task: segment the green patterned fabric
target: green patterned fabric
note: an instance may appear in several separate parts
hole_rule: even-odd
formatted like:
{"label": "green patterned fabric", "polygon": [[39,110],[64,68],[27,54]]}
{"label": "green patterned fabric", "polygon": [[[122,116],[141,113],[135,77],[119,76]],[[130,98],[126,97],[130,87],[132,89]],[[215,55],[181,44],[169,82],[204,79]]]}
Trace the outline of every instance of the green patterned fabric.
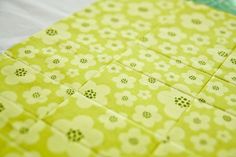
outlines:
{"label": "green patterned fabric", "polygon": [[0,55],[0,157],[7,157],[169,157],[234,157],[236,153],[236,42],[236,19],[234,15],[219,11],[204,5],[196,4],[192,1],[178,0],[100,0],[85,9],[59,21],[25,40],[15,45]]}

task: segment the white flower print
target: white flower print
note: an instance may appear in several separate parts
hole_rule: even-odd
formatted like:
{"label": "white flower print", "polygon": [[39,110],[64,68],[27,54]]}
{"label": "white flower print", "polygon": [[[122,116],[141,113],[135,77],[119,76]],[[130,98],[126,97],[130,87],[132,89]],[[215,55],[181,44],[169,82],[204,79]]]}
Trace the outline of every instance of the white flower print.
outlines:
{"label": "white flower print", "polygon": [[211,12],[210,10],[208,14],[209,16],[210,17],[215,20],[221,20],[225,18],[225,16],[226,15],[222,14],[223,13],[216,10],[211,10]]}
{"label": "white flower print", "polygon": [[57,55],[53,55],[53,56],[46,58],[45,62],[47,63],[47,67],[51,69],[54,68],[59,67],[63,67],[68,60],[67,58]]}
{"label": "white flower print", "polygon": [[80,34],[77,38],[76,40],[77,42],[85,45],[89,45],[96,42],[98,40],[93,36],[95,35],[89,34]]}
{"label": "white flower print", "polygon": [[[196,107],[201,108],[208,108],[211,106],[207,105],[209,104],[213,104],[215,101],[214,97],[206,95],[206,94],[202,92],[197,95],[198,99],[196,101],[195,99],[196,105]],[[205,103],[209,103],[207,104]]]}
{"label": "white flower print", "polygon": [[225,79],[230,81],[231,82],[235,83],[236,85],[236,72],[231,72],[227,73],[224,77]]}
{"label": "white flower print", "polygon": [[75,15],[79,14],[80,18],[82,16],[80,15],[88,17],[89,18],[91,18],[98,15],[98,13],[99,15],[101,11],[99,10],[98,9],[98,8],[92,5],[91,5],[87,7],[78,13],[75,13]]}
{"label": "white flower print", "polygon": [[105,49],[104,46],[103,46],[100,44],[93,44],[89,46],[89,50],[91,50],[91,52],[95,52],[100,53],[104,52]]}
{"label": "white flower print", "polygon": [[79,19],[74,19],[76,20],[72,23],[72,27],[79,29],[81,32],[87,32],[92,31],[97,29],[98,27],[96,20],[92,19],[88,19],[78,18]]}
{"label": "white flower print", "polygon": [[218,133],[217,134],[216,138],[224,142],[225,143],[229,142],[232,138],[232,135],[228,132],[230,131],[224,130],[220,130],[216,132]]}
{"label": "white flower print", "polygon": [[135,95],[134,95],[129,91],[122,91],[124,92],[119,92],[114,94],[114,95],[116,99],[116,103],[119,105],[128,106],[132,106],[133,104],[137,99]]}
{"label": "white flower print", "polygon": [[141,20],[139,20],[135,21],[132,25],[132,28],[133,26],[136,30],[141,31],[146,31],[151,29],[151,24],[145,21]]}
{"label": "white flower print", "polygon": [[11,65],[7,65],[5,66],[1,69],[1,73],[5,76],[5,81],[6,83],[11,85],[15,85],[19,83],[28,83],[33,82],[36,78],[35,76],[36,72],[32,69],[24,64],[18,61]]}
{"label": "white flower print", "polygon": [[182,48],[184,53],[191,54],[197,54],[199,50],[199,48],[193,45],[189,44],[184,44],[186,45],[181,45]]}
{"label": "white flower print", "polygon": [[222,46],[216,46],[212,48],[208,48],[207,50],[207,54],[208,52],[212,57],[213,55],[213,59],[216,61],[222,63],[220,62],[224,61],[225,58],[229,55],[230,51],[230,50]]}
{"label": "white flower print", "polygon": [[43,129],[45,126],[46,125],[42,122],[41,121],[35,122],[35,120],[29,119],[28,119],[24,121],[19,121],[15,122],[12,124],[14,129],[9,132],[9,136],[14,139],[19,143],[29,144],[33,144],[37,142],[38,141],[40,137],[40,133]]}
{"label": "white flower print", "polygon": [[20,48],[19,48],[18,52],[19,52],[18,56],[21,57],[31,58],[35,57],[35,55],[40,51],[33,46],[29,45],[28,46]]}
{"label": "white flower print", "polygon": [[112,56],[105,54],[98,54],[97,57],[99,62],[107,63],[111,61],[112,60]]}
{"label": "white flower print", "polygon": [[126,153],[128,153],[143,154],[147,152],[147,148],[150,142],[150,138],[147,136],[143,134],[142,134],[140,130],[136,128],[131,128],[133,129],[128,129],[130,130],[126,133],[121,133],[119,136],[119,140],[120,140],[122,144],[121,146],[121,150]]}
{"label": "white flower print", "polygon": [[134,84],[136,80],[134,77],[129,76],[126,74],[120,74],[119,76],[112,78],[112,81],[115,82],[117,87],[120,88],[133,88],[134,86]]}
{"label": "white flower print", "polygon": [[103,38],[115,38],[117,36],[117,32],[114,30],[110,28],[104,28],[98,31],[100,36]]}
{"label": "white flower print", "polygon": [[196,44],[201,46],[204,45],[209,45],[210,44],[209,39],[209,38],[210,37],[199,34],[193,34],[191,38],[189,39],[192,41]]}
{"label": "white flower print", "polygon": [[117,128],[124,128],[126,126],[126,122],[124,118],[110,111],[108,111],[103,115],[99,116],[99,121],[104,124],[104,127],[109,130],[113,130]]}
{"label": "white flower print", "polygon": [[190,14],[186,14],[181,16],[182,24],[184,27],[189,28],[196,29],[196,30],[204,32],[209,30],[214,24],[214,22],[209,19],[206,18],[204,14],[198,13],[194,13]]}
{"label": "white flower print", "polygon": [[149,33],[139,39],[138,43],[143,46],[148,47],[154,46],[158,43],[156,38],[153,34]]}
{"label": "white flower print", "polygon": [[195,149],[198,151],[213,152],[216,144],[216,140],[208,135],[209,134],[203,133],[200,134],[195,136],[193,136],[191,137],[191,141],[194,145]]}
{"label": "white flower print", "polygon": [[60,51],[60,52],[65,53],[76,53],[77,51],[80,47],[80,45],[72,41],[68,41],[59,45]]}
{"label": "white flower print", "polygon": [[103,24],[109,26],[113,28],[120,28],[129,24],[129,22],[126,17],[127,16],[125,16],[122,14],[107,14],[105,15],[104,15],[101,21]]}
{"label": "white flower print", "polygon": [[119,40],[110,40],[106,43],[105,47],[106,47],[114,51],[116,51],[122,49],[124,47],[123,43]]}
{"label": "white flower print", "polygon": [[183,39],[186,38],[186,34],[182,32],[179,28],[173,27],[169,28],[160,28],[159,31],[158,36],[163,39],[167,39],[168,40],[177,43],[175,42],[179,42]]}
{"label": "white flower print", "polygon": [[180,117],[182,113],[183,112],[184,112],[186,108],[190,107],[192,99],[193,98],[183,93],[173,89],[171,89],[167,91],[161,91],[161,92],[157,94],[157,100],[164,104],[164,110],[167,115],[172,118],[176,119]]}
{"label": "white flower print", "polygon": [[121,35],[125,38],[131,39],[135,39],[138,35],[138,33],[134,31],[129,29],[130,30],[125,30],[121,31]]}
{"label": "white flower print", "polygon": [[140,90],[138,93],[138,97],[142,98],[143,99],[147,99],[151,97],[151,94],[149,90]]}
{"label": "white flower print", "polygon": [[185,73],[181,74],[182,78],[183,76],[184,82],[186,82],[188,84],[202,85],[203,84],[204,76],[200,74],[195,71],[191,70],[189,70]]}
{"label": "white flower print", "polygon": [[69,38],[70,38],[71,34],[67,31],[69,27],[68,26],[67,24],[63,23],[59,23],[55,24],[44,30],[40,32],[35,34],[34,36],[41,39],[44,43],[50,45],[56,43],[61,40],[65,40]]}
{"label": "white flower print", "polygon": [[159,58],[160,57],[156,54],[157,53],[151,50],[145,49],[141,49],[139,52],[139,58],[149,62],[152,62]]}
{"label": "white flower print", "polygon": [[211,81],[207,83],[206,88],[207,92],[214,94],[218,96],[223,96],[225,92],[226,93],[228,90],[228,88],[224,86],[224,84],[218,81]]}
{"label": "white flower print", "polygon": [[187,124],[188,123],[189,126],[192,130],[196,131],[203,130],[201,129],[206,130],[209,128],[209,124],[210,118],[206,115],[201,114],[197,112],[190,112],[186,117],[185,115],[184,120]]}
{"label": "white flower print", "polygon": [[163,15],[158,17],[158,22],[161,24],[171,24],[175,23],[176,16],[174,15]]}
{"label": "white flower print", "polygon": [[149,88],[153,90],[158,89],[161,85],[161,83],[156,79],[161,77],[160,76],[160,75],[156,73],[152,74],[151,75],[151,76],[142,75],[142,77],[139,81],[140,83],[144,85],[149,87]]}
{"label": "white flower print", "polygon": [[121,69],[121,67],[116,64],[112,64],[114,63],[110,64],[109,64],[107,68],[108,68],[108,72],[113,73],[119,73]]}
{"label": "white flower print", "polygon": [[100,6],[102,9],[102,10],[110,12],[116,12],[121,10],[123,5],[122,3],[115,1],[104,1],[104,2],[100,4]]}
{"label": "white flower print", "polygon": [[69,69],[68,69],[66,73],[67,76],[71,77],[75,77],[79,75],[78,69],[73,69],[75,68],[71,69],[73,68]]}
{"label": "white flower print", "polygon": [[48,55],[50,55],[55,54],[56,50],[55,48],[51,47],[44,47],[46,48],[42,48],[42,53]]}
{"label": "white flower print", "polygon": [[123,62],[124,64],[129,66],[134,69],[138,71],[142,71],[144,64],[144,63],[139,61],[136,59],[127,59],[129,60],[124,60]]}
{"label": "white flower print", "polygon": [[45,118],[45,117],[50,115],[54,113],[56,108],[57,108],[59,104],[57,103],[52,103],[48,104],[46,106],[42,106],[38,108],[37,112],[37,116],[40,118]]}
{"label": "white flower print", "polygon": [[178,81],[180,76],[172,72],[169,72],[163,75],[166,77],[167,81],[171,81],[175,82]]}
{"label": "white flower print", "polygon": [[0,93],[0,97],[2,97],[8,100],[11,100],[12,102],[16,102],[17,98],[17,94],[15,92],[11,91],[1,91]]}
{"label": "white flower print", "polygon": [[[53,125],[54,127],[58,129],[64,133],[64,136],[66,136],[68,141],[67,143],[75,144],[82,143],[88,146],[88,147],[92,147],[100,145],[103,141],[103,138],[104,136],[102,132],[95,128],[94,127],[94,121],[91,117],[84,115],[80,115],[76,117],[75,117],[71,120],[64,119],[60,119],[54,122]],[[65,144],[66,143],[62,144],[65,145]]]}
{"label": "white flower print", "polygon": [[222,126],[226,127],[227,129],[234,130],[236,129],[236,121],[235,117],[234,117],[231,115],[225,112],[218,110],[217,111],[216,109],[215,114],[214,122],[219,125]]}
{"label": "white flower print", "polygon": [[232,32],[227,29],[228,28],[222,27],[217,27],[219,28],[215,28],[214,30],[217,36],[219,36],[227,38],[231,36]]}
{"label": "white flower print", "polygon": [[158,112],[158,110],[156,106],[152,105],[139,105],[135,107],[135,112],[132,116],[133,120],[134,120],[138,122],[147,127],[152,127],[157,123],[155,122],[159,122],[161,119],[162,118]]}
{"label": "white flower print", "polygon": [[56,70],[49,72],[45,72],[44,74],[46,77],[44,79],[45,82],[50,83],[54,83],[59,82],[65,78],[65,76],[59,71],[57,70]]}
{"label": "white flower print", "polygon": [[77,54],[79,55],[75,55],[73,60],[71,60],[71,62],[73,65],[77,65],[78,67],[82,69],[86,69],[92,66],[96,65],[96,61],[94,60],[94,56],[90,54]]}
{"label": "white flower print", "polygon": [[236,106],[236,94],[231,94],[229,95],[224,97],[224,99],[225,99],[227,104],[230,106]]}
{"label": "white flower print", "polygon": [[156,70],[157,69],[163,71],[168,71],[170,67],[165,61],[159,61],[155,63]]}
{"label": "white flower print", "polygon": [[76,82],[70,84],[66,83],[62,85],[60,85],[60,87],[56,92],[56,94],[57,96],[66,98],[74,94],[78,91],[81,86],[81,84]]}
{"label": "white flower print", "polygon": [[159,48],[162,53],[167,54],[176,54],[177,52],[177,47],[172,44],[168,43],[164,42],[166,43],[159,44],[158,48]]}
{"label": "white flower print", "polygon": [[236,23],[234,19],[229,19],[231,20],[226,20],[224,23],[224,24],[227,28],[231,30],[235,30],[236,28]]}
{"label": "white flower print", "polygon": [[212,70],[214,66],[215,63],[211,61],[205,56],[201,55],[202,56],[194,57],[191,58],[192,64],[194,67],[199,68],[205,70]]}
{"label": "white flower print", "polygon": [[25,101],[29,104],[42,103],[46,101],[47,101],[48,97],[48,95],[52,92],[48,89],[45,89],[38,86],[33,86],[30,90],[23,92],[23,97],[27,100]]}
{"label": "white flower print", "polygon": [[146,19],[150,19],[154,18],[158,13],[159,15],[159,11],[156,9],[155,8],[151,2],[140,2],[138,3],[133,3],[129,4],[128,14],[135,16],[136,16]]}
{"label": "white flower print", "polygon": [[106,85],[101,84],[97,85],[95,82],[91,81],[88,82],[80,88],[80,92],[86,97],[90,99],[94,100],[103,105],[106,105],[107,104],[107,100],[106,96],[110,93],[110,88]]}

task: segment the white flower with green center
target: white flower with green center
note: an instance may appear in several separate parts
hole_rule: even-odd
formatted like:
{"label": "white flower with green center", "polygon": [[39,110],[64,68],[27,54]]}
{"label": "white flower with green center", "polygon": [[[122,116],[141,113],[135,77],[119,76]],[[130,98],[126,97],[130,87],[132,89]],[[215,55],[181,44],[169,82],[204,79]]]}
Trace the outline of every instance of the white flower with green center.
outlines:
{"label": "white flower with green center", "polygon": [[193,98],[183,93],[173,89],[171,89],[167,91],[162,91],[157,94],[157,100],[163,104],[164,110],[164,111],[167,115],[168,116],[175,119],[178,119],[185,110],[190,107],[192,99]]}
{"label": "white flower with green center", "polygon": [[99,35],[103,38],[110,38],[108,39],[112,38],[115,38],[117,35],[117,31],[113,30],[115,29],[108,28],[104,28],[99,30],[98,31]]}
{"label": "white flower with green center", "polygon": [[160,57],[156,54],[157,53],[151,50],[145,49],[140,49],[139,52],[139,58],[146,61],[151,62],[152,62],[159,58]]}
{"label": "white flower with green center", "polygon": [[121,133],[119,136],[119,139],[122,145],[121,146],[121,150],[125,153],[142,154],[143,154],[147,153],[148,147],[151,141],[149,137],[141,132],[141,130],[136,128],[132,128],[128,130],[129,131],[125,133]]}
{"label": "white flower with green center", "polygon": [[181,15],[181,23],[185,28],[194,29],[199,30],[197,31],[205,32],[212,28],[212,27],[214,24],[213,20],[207,19],[205,15],[200,13],[193,13],[191,14],[187,14]]}
{"label": "white flower with green center", "polygon": [[149,88],[153,90],[157,89],[162,85],[158,80],[157,78],[160,78],[160,75],[157,73],[153,73],[155,74],[150,74],[151,76],[142,75],[142,78],[138,81],[143,85],[148,86]]}
{"label": "white flower with green center", "polygon": [[214,122],[219,125],[231,130],[236,130],[236,118],[228,113],[218,110],[217,110],[214,112],[215,114]]}
{"label": "white flower with green center", "polygon": [[44,47],[46,48],[42,48],[42,53],[47,55],[51,55],[56,53],[57,50],[55,48],[51,47]]}
{"label": "white flower with green center", "polygon": [[200,133],[202,134],[196,135],[191,137],[190,139],[194,146],[194,147],[197,151],[212,152],[215,150],[216,141],[214,137],[210,137],[209,135],[205,133]]}
{"label": "white flower with green center", "polygon": [[178,81],[180,76],[172,72],[168,72],[164,75],[168,81],[173,81],[174,82]]}
{"label": "white flower with green center", "polygon": [[23,92],[23,96],[28,104],[33,104],[46,102],[48,99],[48,95],[52,92],[48,89],[45,89],[38,86],[35,86],[30,89],[30,90]]}
{"label": "white flower with green center", "polygon": [[112,57],[112,56],[105,54],[98,54],[97,57],[99,62],[106,63],[110,62],[113,58]]}
{"label": "white flower with green center", "polygon": [[93,36],[95,35],[89,34],[82,34],[81,32],[80,36],[79,34],[76,40],[77,42],[85,45],[89,45],[96,42],[98,40]]}
{"label": "white flower with green center", "polygon": [[161,45],[160,43],[158,47],[161,52],[165,54],[172,54],[170,55],[175,54],[177,53],[177,48],[178,47],[174,46],[175,45],[167,42],[163,42]]}
{"label": "white flower with green center", "polygon": [[105,46],[105,47],[110,49],[114,51],[120,50],[120,49],[124,48],[124,43],[123,45],[122,41],[118,40],[108,40],[108,41]]}
{"label": "white flower with green center", "polygon": [[119,115],[118,115],[115,113],[108,111],[103,115],[99,116],[99,120],[102,124],[103,122],[104,127],[109,130],[113,130],[119,128],[123,128],[127,125],[126,124],[125,118],[124,118]]}
{"label": "white flower with green center", "polygon": [[129,4],[128,13],[129,14],[133,16],[137,16],[145,19],[151,19],[155,17],[155,16],[159,14],[159,12],[153,5],[153,3],[149,2],[141,2],[137,3],[133,3]]}
{"label": "white flower with green center", "polygon": [[119,88],[133,88],[134,86],[134,82],[135,84],[136,80],[135,78],[130,76],[126,74],[121,74],[116,77],[114,77],[113,76],[112,81],[116,83],[116,87]]}
{"label": "white flower with green center", "polygon": [[81,87],[79,91],[86,97],[89,99],[93,100],[99,103],[99,104],[106,105],[107,103],[107,96],[110,92],[110,88],[106,85],[100,84],[96,84],[96,83],[92,81],[88,81],[86,84]]}
{"label": "white flower with green center", "polygon": [[185,73],[182,73],[181,75],[183,78],[185,83],[189,84],[202,85],[203,85],[204,77],[204,76],[200,74],[195,71],[191,70],[189,70]]}
{"label": "white flower with green center", "polygon": [[66,75],[70,77],[75,77],[79,75],[79,71],[78,73],[79,70],[75,68],[71,68],[67,70]]}
{"label": "white flower with green center", "polygon": [[119,73],[121,69],[121,67],[119,65],[111,63],[111,65],[110,63],[107,67],[109,73]]}
{"label": "white flower with green center", "polygon": [[104,52],[105,49],[103,45],[99,44],[93,44],[89,46],[89,50],[92,52],[95,52],[100,53]]}
{"label": "white flower with green center", "polygon": [[194,67],[199,68],[206,71],[212,70],[214,67],[215,63],[211,61],[205,56],[201,55],[202,56],[194,57],[191,58],[193,68]]}
{"label": "white flower with green center", "polygon": [[228,143],[231,139],[232,141],[232,134],[227,130],[219,130],[218,129],[216,138],[225,143]]}
{"label": "white flower with green center", "polygon": [[183,44],[185,45],[181,45],[181,47],[184,53],[196,55],[194,54],[197,54],[199,50],[199,48],[191,44]]}
{"label": "white flower with green center", "polygon": [[124,60],[123,63],[124,64],[129,66],[134,69],[138,71],[142,71],[144,64],[144,63],[139,61],[136,59],[127,59],[129,60]]}
{"label": "white flower with green center", "polygon": [[209,95],[206,95],[206,94],[202,92],[203,93],[200,93],[196,96],[199,98],[194,100],[194,101],[196,105],[196,107],[201,108],[210,108],[211,106],[207,104],[214,104],[215,100],[215,98]]}
{"label": "white flower with green center", "polygon": [[103,24],[111,27],[112,28],[120,28],[124,26],[127,26],[129,24],[129,20],[128,22],[127,17],[122,14],[116,13],[114,14],[106,14],[102,17],[101,22]]}
{"label": "white flower with green center", "polygon": [[1,72],[5,77],[5,82],[6,84],[15,85],[21,83],[28,83],[33,82],[36,78],[35,76],[36,72],[32,69],[24,64],[18,61],[11,65],[7,65],[1,68]]}
{"label": "white flower with green center", "polygon": [[187,124],[188,122],[189,127],[193,130],[196,131],[203,130],[207,130],[209,127],[209,123],[210,119],[207,115],[201,114],[197,112],[193,112],[189,113],[186,117],[185,115],[184,120]]}
{"label": "white flower with green center", "polygon": [[136,38],[138,35],[139,34],[135,31],[130,29],[126,30],[121,31],[121,36],[128,39],[136,39]]}
{"label": "white flower with green center", "polygon": [[216,35],[221,37],[228,38],[232,35],[232,32],[227,29],[228,28],[223,27],[219,27],[214,29]]}
{"label": "white flower with green center", "polygon": [[226,101],[227,105],[231,106],[233,106],[231,107],[236,106],[236,94],[231,94],[229,95],[224,97],[224,98]]}
{"label": "white flower with green center", "polygon": [[78,29],[82,32],[87,32],[92,31],[97,29],[98,27],[96,20],[92,19],[88,19],[78,18],[77,20],[76,18],[72,24],[72,27]]}
{"label": "white flower with green center", "polygon": [[224,84],[218,81],[209,81],[211,82],[207,83],[206,88],[207,92],[214,94],[218,96],[223,96],[227,91],[228,93],[228,88],[224,86]]}
{"label": "white flower with green center", "polygon": [[225,59],[226,58],[227,58],[231,51],[231,50],[226,48],[223,46],[214,46],[216,47],[209,48],[207,49],[207,53],[211,55],[216,62],[222,63]]}
{"label": "white flower with green center", "polygon": [[66,83],[62,85],[60,85],[60,88],[56,91],[56,95],[60,97],[63,97],[65,99],[71,96],[72,95],[74,95],[77,91],[78,93],[80,86],[81,88],[81,84],[76,82],[72,83]]}
{"label": "white flower with green center", "polygon": [[121,10],[123,6],[123,3],[121,3],[117,1],[104,1],[104,2],[99,4],[99,5],[102,9],[102,10],[110,12],[117,12]]}
{"label": "white flower with green center", "polygon": [[73,53],[73,54],[77,52],[77,51],[80,47],[80,45],[72,41],[68,41],[59,45],[60,51],[60,52],[65,53]]}
{"label": "white flower with green center", "polygon": [[170,65],[164,61],[159,61],[155,63],[156,70],[157,69],[163,71],[168,71],[170,67]]}
{"label": "white flower with green center", "polygon": [[122,91],[124,92],[119,92],[114,94],[116,101],[117,105],[126,106],[130,107],[131,106],[132,106],[137,99],[135,95],[134,95],[129,91]]}
{"label": "white flower with green center", "polygon": [[55,70],[50,72],[45,72],[44,75],[45,76],[44,81],[48,83],[52,83],[56,84],[54,83],[59,82],[65,78],[65,77],[59,70]]}
{"label": "white flower with green center", "polygon": [[168,14],[170,15],[164,15],[160,16],[157,18],[159,23],[162,24],[174,24],[175,22],[176,16],[174,15]]}
{"label": "white flower with green center", "polygon": [[140,123],[145,126],[148,127],[152,127],[160,121],[162,117],[160,115],[158,112],[158,110],[156,106],[152,105],[139,105],[135,107],[135,112],[132,116],[133,120]]}
{"label": "white flower with green center", "polygon": [[[84,115],[80,115],[76,117],[75,117],[72,119],[71,120],[63,119],[56,120],[53,124],[53,126],[63,132],[65,137],[67,138],[67,142],[63,143],[60,143],[62,145],[65,145],[65,146],[59,146],[59,143],[54,147],[64,147],[69,150],[68,145],[67,147],[65,144],[73,145],[84,144],[89,147],[94,147],[100,145],[103,141],[104,136],[102,132],[95,128],[94,127],[94,120],[89,116]],[[57,141],[53,136],[55,136],[54,134],[51,138]],[[57,142],[62,142],[63,141],[59,141]]]}
{"label": "white flower with green center", "polygon": [[86,69],[92,66],[96,65],[96,62],[93,55],[89,54],[77,54],[79,55],[75,55],[73,60],[71,60],[71,64],[79,66],[77,67],[81,69]]}
{"label": "white flower with green center", "polygon": [[175,43],[182,41],[185,37],[186,39],[186,34],[182,32],[179,28],[175,27],[171,27],[169,28],[160,28],[158,31],[158,37],[160,37],[160,38],[168,40]]}
{"label": "white flower with green center", "polygon": [[132,27],[137,30],[140,31],[146,31],[151,29],[151,24],[150,23],[143,20],[136,20],[133,24],[132,22]]}
{"label": "white flower with green center", "polygon": [[209,39],[210,41],[209,37],[201,34],[193,34],[190,39],[192,41],[197,45],[201,46],[205,45],[209,45],[210,43]]}
{"label": "white flower with green center", "polygon": [[57,55],[53,55],[53,56],[46,58],[45,62],[46,62],[48,68],[53,69],[53,68],[57,68],[61,67],[60,68],[64,66],[65,66],[65,64],[68,60],[67,58]]}
{"label": "white flower with green center", "polygon": [[13,129],[9,132],[9,136],[14,139],[20,144],[33,144],[37,142],[39,140],[40,136],[40,132],[44,129],[45,125],[44,123],[40,121],[36,122],[35,120],[31,119],[26,119],[28,120],[14,122],[12,125],[14,127],[12,127]]}
{"label": "white flower with green center", "polygon": [[148,90],[139,90],[138,95],[137,96],[145,100],[151,97],[151,92]]}
{"label": "white flower with green center", "polygon": [[153,34],[149,33],[146,34],[146,35],[142,37],[138,40],[138,44],[139,44],[146,47],[156,46],[158,42],[156,38]]}
{"label": "white flower with green center", "polygon": [[23,58],[27,57],[25,58],[34,58],[35,56],[35,55],[40,51],[33,46],[29,45],[21,48],[19,48],[18,52],[19,52],[18,56]]}
{"label": "white flower with green center", "polygon": [[236,72],[231,72],[227,73],[224,77],[225,79],[235,84],[236,84]]}
{"label": "white flower with green center", "polygon": [[54,44],[62,40],[65,40],[71,37],[71,35],[68,31],[69,27],[67,24],[63,23],[58,23],[56,24],[55,24],[40,32],[35,34],[34,37],[41,39],[45,44],[50,45]]}

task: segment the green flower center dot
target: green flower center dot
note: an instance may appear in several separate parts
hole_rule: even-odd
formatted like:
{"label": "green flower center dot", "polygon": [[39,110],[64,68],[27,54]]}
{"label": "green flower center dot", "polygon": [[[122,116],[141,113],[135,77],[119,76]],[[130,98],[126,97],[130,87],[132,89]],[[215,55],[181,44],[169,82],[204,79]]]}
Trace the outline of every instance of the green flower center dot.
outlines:
{"label": "green flower center dot", "polygon": [[92,89],[88,89],[90,90],[86,90],[84,93],[84,97],[85,96],[90,99],[95,99],[96,97],[96,92]]}
{"label": "green flower center dot", "polygon": [[82,26],[84,27],[88,27],[89,25],[89,23],[83,23]]}
{"label": "green flower center dot", "polygon": [[128,80],[126,78],[122,78],[121,81],[121,83],[126,84],[128,83]]}
{"label": "green flower center dot", "polygon": [[190,78],[188,79],[195,80],[196,80],[196,76],[192,75],[188,77]]}
{"label": "green flower center dot", "polygon": [[155,78],[151,77],[149,77],[148,79],[148,83],[149,82],[153,84],[156,83],[157,80]]}
{"label": "green flower center dot", "polygon": [[229,54],[223,51],[218,51],[217,54],[220,56],[225,57],[229,56],[227,55]]}
{"label": "green flower center dot", "polygon": [[82,138],[83,140],[84,136],[82,132],[78,129],[69,129],[67,133],[66,134],[67,137],[69,141],[74,142],[80,142]]}
{"label": "green flower center dot", "polygon": [[53,80],[54,80],[58,77],[56,75],[52,75],[49,77]]}
{"label": "green flower center dot", "polygon": [[234,58],[232,58],[230,59],[231,63],[236,64],[236,59]]}
{"label": "green flower center dot", "polygon": [[207,141],[203,139],[202,139],[199,141],[201,145],[203,145],[207,144]]}
{"label": "green flower center dot", "polygon": [[33,98],[39,98],[40,97],[40,93],[39,92],[35,92],[32,94]]}
{"label": "green flower center dot", "polygon": [[66,90],[66,93],[69,95],[73,95],[75,92],[75,90],[70,88]]}
{"label": "green flower center dot", "polygon": [[167,34],[172,37],[176,36],[176,33],[172,32],[168,32]]}
{"label": "green flower center dot", "polygon": [[1,102],[0,105],[0,113],[5,110],[5,108]]}
{"label": "green flower center dot", "polygon": [[30,54],[31,52],[31,50],[25,50],[25,52],[24,50],[25,54]]}
{"label": "green flower center dot", "polygon": [[73,48],[72,47],[71,45],[68,45],[64,48],[69,49]]}
{"label": "green flower center dot", "polygon": [[189,100],[186,98],[182,96],[181,97],[177,97],[173,98],[176,100],[174,100],[175,104],[181,107],[181,108],[184,107],[189,107],[190,105],[190,100]]}
{"label": "green flower center dot", "polygon": [[115,116],[110,116],[109,119],[109,121],[113,122],[117,122],[118,120],[119,119]]}
{"label": "green flower center dot", "polygon": [[123,101],[127,101],[129,99],[128,96],[122,96],[122,99]]}
{"label": "green flower center dot", "polygon": [[236,102],[236,98],[231,98],[230,101],[232,102]]}
{"label": "green flower center dot", "polygon": [[145,54],[145,57],[149,57],[147,58],[151,57],[151,54]]}
{"label": "green flower center dot", "polygon": [[46,34],[50,36],[54,36],[58,34],[57,30],[53,29],[49,28],[51,29],[47,29],[46,32]]}
{"label": "green flower center dot", "polygon": [[171,47],[167,46],[165,47],[164,48],[164,49],[169,50],[171,50]]}
{"label": "green flower center dot", "polygon": [[145,37],[142,37],[140,40],[144,42],[147,42],[149,40]]}
{"label": "green flower center dot", "polygon": [[143,117],[147,119],[152,117],[152,114],[149,112],[145,111],[142,113]]}
{"label": "green flower center dot", "polygon": [[117,22],[120,21],[116,18],[111,18],[111,21],[113,22]]}
{"label": "green flower center dot", "polygon": [[139,142],[137,138],[129,138],[128,140],[130,144],[135,145],[137,145]]}
{"label": "green flower center dot", "polygon": [[191,20],[193,24],[200,25],[202,23],[201,20],[197,19],[193,19]]}
{"label": "green flower center dot", "polygon": [[52,61],[55,65],[56,64],[60,63],[60,60],[59,59],[55,59]]}
{"label": "green flower center dot", "polygon": [[176,63],[182,63],[182,61],[180,60],[176,60]]}
{"label": "green flower center dot", "polygon": [[204,103],[206,103],[206,100],[202,98],[199,98],[198,101]]}
{"label": "green flower center dot", "polygon": [[135,67],[136,65],[136,63],[130,63],[131,68],[132,67]]}
{"label": "green flower center dot", "polygon": [[114,6],[114,4],[108,4],[108,8],[109,7],[113,8]]}
{"label": "green flower center dot", "polygon": [[197,62],[201,65],[206,65],[206,62],[204,61],[199,61]]}
{"label": "green flower center dot", "polygon": [[28,73],[27,72],[24,68],[18,68],[20,69],[16,69],[15,74],[15,75],[19,77],[24,76]]}
{"label": "green flower center dot", "polygon": [[199,124],[201,123],[201,120],[198,118],[194,118],[193,121],[194,123]]}
{"label": "green flower center dot", "polygon": [[234,81],[236,81],[236,77],[234,75],[231,79]]}
{"label": "green flower center dot", "polygon": [[213,84],[212,89],[218,91],[220,88],[218,86],[214,85]]}
{"label": "green flower center dot", "polygon": [[228,122],[229,122],[233,119],[231,117],[227,115],[223,115],[223,119]]}
{"label": "green flower center dot", "polygon": [[83,63],[84,64],[88,62],[88,60],[84,58],[82,58],[81,60],[80,58],[80,63]]}
{"label": "green flower center dot", "polygon": [[142,12],[147,12],[149,10],[147,8],[143,7],[139,7],[138,10]]}
{"label": "green flower center dot", "polygon": [[21,134],[25,134],[25,133],[29,132],[29,129],[25,127],[21,127],[19,130],[19,131]]}

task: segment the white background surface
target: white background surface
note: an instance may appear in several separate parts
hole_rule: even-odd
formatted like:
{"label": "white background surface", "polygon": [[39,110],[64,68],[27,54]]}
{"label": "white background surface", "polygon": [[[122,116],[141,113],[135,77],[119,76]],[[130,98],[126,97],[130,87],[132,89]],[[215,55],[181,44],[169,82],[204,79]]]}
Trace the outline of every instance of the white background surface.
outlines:
{"label": "white background surface", "polygon": [[94,0],[0,0],[0,52],[1,52],[31,35],[45,28],[53,23],[58,20],[67,16],[76,11],[80,10],[96,1]]}

